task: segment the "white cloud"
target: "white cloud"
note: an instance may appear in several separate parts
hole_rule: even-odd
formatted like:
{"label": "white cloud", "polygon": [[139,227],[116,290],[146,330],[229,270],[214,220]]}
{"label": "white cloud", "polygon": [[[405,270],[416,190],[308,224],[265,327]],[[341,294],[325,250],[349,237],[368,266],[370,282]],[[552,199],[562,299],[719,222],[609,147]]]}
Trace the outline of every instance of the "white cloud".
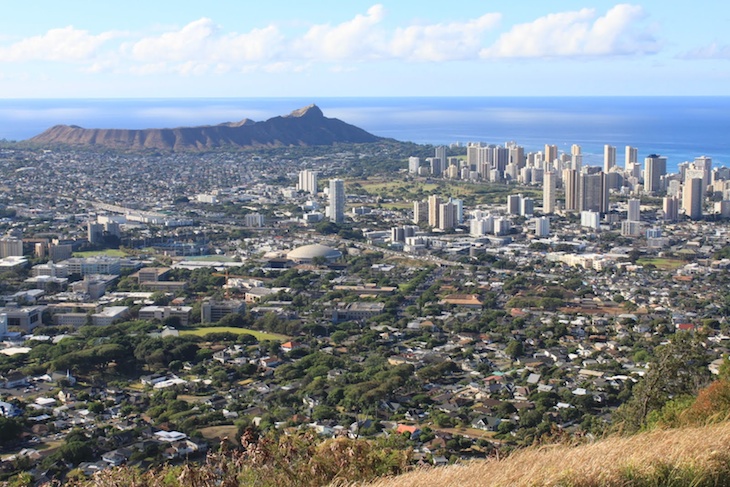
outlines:
{"label": "white cloud", "polygon": [[370,8],[365,15],[356,15],[353,19],[334,26],[323,24],[313,26],[299,39],[294,40],[292,44],[294,52],[303,58],[325,61],[334,61],[351,59],[358,60],[382,57],[385,45],[385,35],[384,31],[375,27],[384,19],[385,11],[383,5],[377,4]]}
{"label": "white cloud", "polygon": [[539,18],[532,22],[514,26],[510,31],[500,36],[495,44],[481,51],[482,58],[516,58],[602,56],[648,54],[658,52],[659,43],[650,30],[639,24],[647,17],[642,7],[628,4],[619,4],[610,9],[605,15],[598,17],[595,9],[586,8],[578,11],[556,13]]}
{"label": "white cloud", "polygon": [[449,60],[477,58],[482,46],[482,37],[485,31],[492,30],[499,22],[502,16],[497,13],[488,13],[476,19],[465,22],[454,22],[446,24],[416,25],[397,29],[391,42],[391,52],[393,57],[417,61],[432,61],[436,62]]}
{"label": "white cloud", "polygon": [[113,32],[107,32],[97,35],[92,35],[88,31],[76,29],[72,26],[62,28],[52,29],[44,34],[23,39],[6,47],[0,47],[0,61],[8,62],[31,61],[55,61],[78,62],[90,60],[98,53],[102,45],[121,34]]}

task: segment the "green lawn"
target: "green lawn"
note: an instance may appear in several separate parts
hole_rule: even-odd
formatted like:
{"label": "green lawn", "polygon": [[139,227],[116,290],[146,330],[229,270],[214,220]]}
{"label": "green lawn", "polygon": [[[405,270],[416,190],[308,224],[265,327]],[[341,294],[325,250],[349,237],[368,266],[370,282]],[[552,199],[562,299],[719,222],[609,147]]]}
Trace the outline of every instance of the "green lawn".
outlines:
{"label": "green lawn", "polygon": [[678,259],[662,258],[641,258],[637,260],[637,264],[645,266],[650,264],[661,270],[667,270],[671,271],[683,266],[686,265],[687,262]]}
{"label": "green lawn", "polygon": [[290,337],[283,335],[264,332],[245,328],[227,327],[200,327],[192,329],[180,331],[180,335],[190,335],[203,336],[209,333],[225,333],[225,332],[237,334],[249,334],[254,336],[259,341],[267,340],[276,341],[288,341]]}
{"label": "green lawn", "polygon": [[83,258],[99,256],[118,257],[125,257],[129,254],[121,250],[117,249],[106,249],[108,250],[98,251],[74,252],[73,255],[75,257],[81,257]]}

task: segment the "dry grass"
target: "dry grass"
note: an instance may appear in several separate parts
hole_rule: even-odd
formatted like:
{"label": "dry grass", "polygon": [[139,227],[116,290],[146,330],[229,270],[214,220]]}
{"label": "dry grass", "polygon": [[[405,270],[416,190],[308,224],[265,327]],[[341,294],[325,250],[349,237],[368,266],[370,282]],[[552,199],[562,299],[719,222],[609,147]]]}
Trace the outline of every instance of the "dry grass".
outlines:
{"label": "dry grass", "polygon": [[498,486],[568,486],[573,487],[674,485],[713,486],[730,485],[730,422],[704,427],[660,430],[630,437],[615,437],[576,447],[560,445],[532,448],[517,452],[505,459],[480,461],[440,468],[418,470],[401,476],[376,481],[365,485],[369,487],[417,487],[428,485],[469,487]]}

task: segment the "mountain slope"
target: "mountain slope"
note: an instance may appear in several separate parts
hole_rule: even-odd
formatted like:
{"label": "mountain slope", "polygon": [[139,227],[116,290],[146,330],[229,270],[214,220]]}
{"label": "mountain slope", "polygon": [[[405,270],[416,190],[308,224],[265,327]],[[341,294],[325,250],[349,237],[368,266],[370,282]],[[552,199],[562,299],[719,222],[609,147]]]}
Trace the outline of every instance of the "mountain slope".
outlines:
{"label": "mountain slope", "polygon": [[338,143],[364,143],[375,142],[382,139],[359,128],[336,119],[326,117],[315,104],[294,111],[287,116],[278,116],[262,122],[256,122],[246,119],[237,123],[226,123],[210,126],[186,127],[167,129],[87,129],[77,126],[57,125],[30,139],[31,143],[95,146],[118,149],[155,149],[181,151],[188,150],[205,150],[219,148],[240,148],[327,145]]}

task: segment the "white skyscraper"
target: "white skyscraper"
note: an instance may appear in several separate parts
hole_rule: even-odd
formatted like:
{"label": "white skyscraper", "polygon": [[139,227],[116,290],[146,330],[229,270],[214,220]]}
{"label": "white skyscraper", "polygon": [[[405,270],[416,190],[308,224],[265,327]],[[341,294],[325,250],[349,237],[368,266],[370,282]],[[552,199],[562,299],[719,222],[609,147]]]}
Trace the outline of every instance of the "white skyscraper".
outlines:
{"label": "white skyscraper", "polygon": [[637,222],[640,221],[640,200],[636,199],[629,199],[627,207],[627,221],[633,221]]}
{"label": "white skyscraper", "polygon": [[638,163],[638,149],[630,146],[625,146],[625,170],[629,170],[631,165]]}
{"label": "white skyscraper", "polygon": [[603,171],[608,174],[612,168],[616,165],[616,146],[604,145],[604,167]]}
{"label": "white skyscraper", "polygon": [[702,211],[703,191],[702,187],[703,181],[701,177],[695,177],[690,179],[686,179],[682,191],[682,207],[686,216],[693,220],[699,220],[702,216]]}
{"label": "white skyscraper", "polygon": [[340,179],[331,179],[329,183],[329,213],[330,221],[336,223],[340,223],[344,222],[345,208],[345,203],[346,199],[345,194],[344,181]]}
{"label": "white skyscraper", "polygon": [[419,169],[420,165],[420,159],[419,157],[411,156],[408,160],[408,170],[409,174],[418,174]]}
{"label": "white skyscraper", "polygon": [[312,194],[316,194],[318,185],[318,172],[306,169],[299,172],[299,179],[297,187],[297,190]]}
{"label": "white skyscraper", "polygon": [[549,236],[550,232],[550,219],[547,217],[539,217],[534,219],[535,229],[535,235],[539,237],[544,237]]}
{"label": "white skyscraper", "polygon": [[543,214],[551,214],[555,212],[556,196],[556,173],[552,171],[545,171],[543,178]]}

